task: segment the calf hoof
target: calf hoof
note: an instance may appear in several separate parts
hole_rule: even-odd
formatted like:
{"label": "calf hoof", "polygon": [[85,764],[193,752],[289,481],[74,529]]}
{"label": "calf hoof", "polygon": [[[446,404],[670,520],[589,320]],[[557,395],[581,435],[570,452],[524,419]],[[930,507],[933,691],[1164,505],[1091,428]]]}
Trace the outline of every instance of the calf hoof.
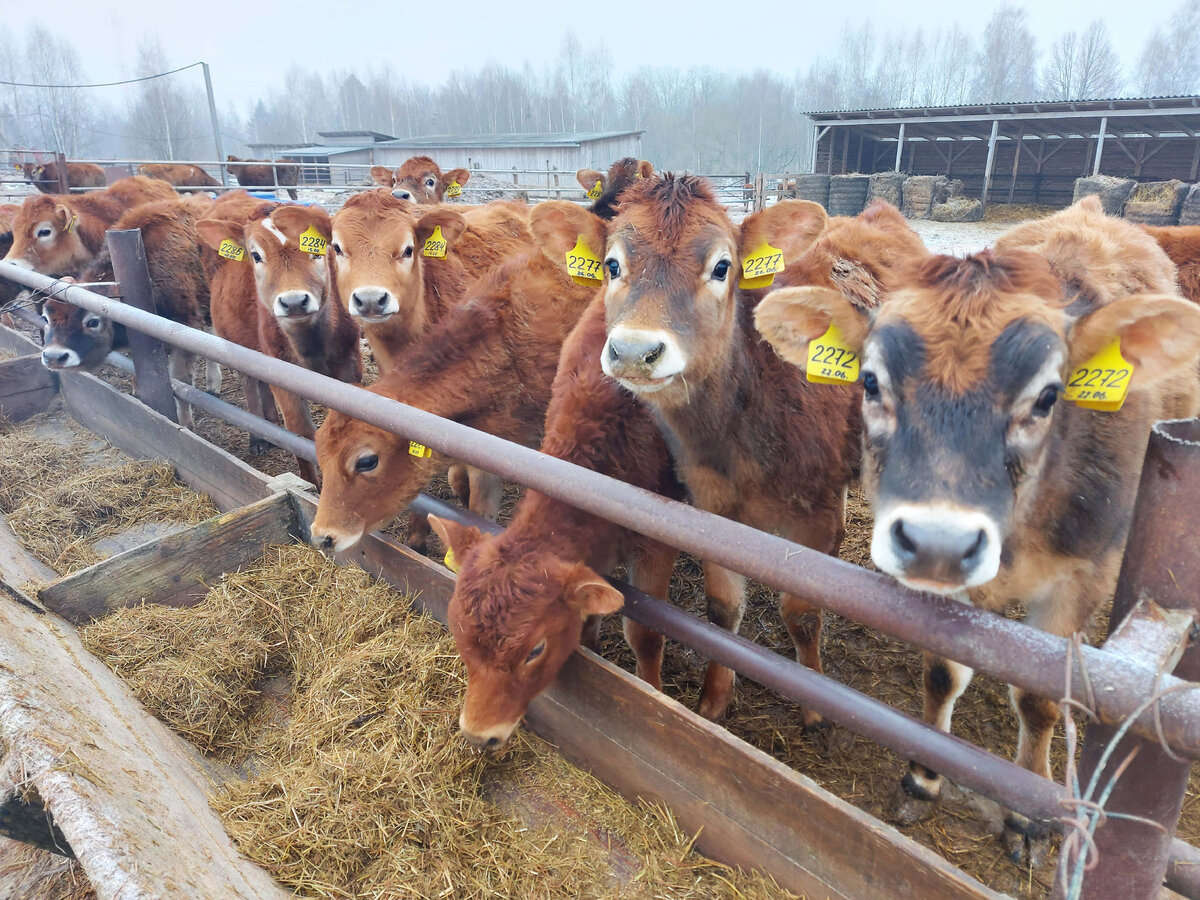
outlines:
{"label": "calf hoof", "polygon": [[406,536],[405,542],[408,547],[419,554],[425,554],[427,547],[427,531],[421,531],[409,530]]}
{"label": "calf hoof", "polygon": [[716,693],[712,695],[702,694],[697,710],[698,714],[705,718],[715,722],[723,721],[732,700],[733,693],[731,685],[729,690]]}
{"label": "calf hoof", "polygon": [[1031,820],[1015,812],[1010,812],[1006,817],[1003,837],[1007,857],[1015,865],[1028,865],[1035,869],[1041,867],[1045,861],[1050,848],[1050,830],[1045,824]]}
{"label": "calf hoof", "polygon": [[890,813],[892,820],[898,824],[907,825],[914,824],[928,817],[933,811],[940,799],[938,795],[932,794],[917,782],[911,771],[905,773],[893,795]]}
{"label": "calf hoof", "polygon": [[854,738],[851,732],[819,717],[814,724],[805,723],[804,728],[805,735],[816,749],[827,755],[844,752],[853,744]]}

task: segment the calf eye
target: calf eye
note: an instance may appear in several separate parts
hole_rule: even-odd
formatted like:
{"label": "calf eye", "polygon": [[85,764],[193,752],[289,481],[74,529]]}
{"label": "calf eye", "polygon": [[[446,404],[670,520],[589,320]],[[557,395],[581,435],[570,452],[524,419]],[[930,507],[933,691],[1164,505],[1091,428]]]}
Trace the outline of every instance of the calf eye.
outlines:
{"label": "calf eye", "polygon": [[53,233],[51,228],[45,227],[47,228],[38,228],[36,236],[39,238],[46,238],[50,237]]}
{"label": "calf eye", "polygon": [[426,180],[426,186],[430,188],[434,187],[436,183],[434,179],[430,178]]}
{"label": "calf eye", "polygon": [[378,465],[378,455],[373,453],[361,455],[356,461],[355,466],[355,472],[362,473],[372,471],[376,469]]}
{"label": "calf eye", "polygon": [[335,254],[339,256],[343,255],[342,249],[338,243],[333,243],[332,248]]}
{"label": "calf eye", "polygon": [[725,281],[728,272],[731,266],[731,261],[723,259],[717,263],[712,272],[711,279],[718,281]]}
{"label": "calf eye", "polygon": [[1038,396],[1033,406],[1033,414],[1038,417],[1044,417],[1048,415],[1058,399],[1060,391],[1059,387],[1054,384],[1043,389]]}
{"label": "calf eye", "polygon": [[403,258],[407,259],[413,256],[414,249],[411,245],[405,248],[403,254]]}
{"label": "calf eye", "polygon": [[862,382],[864,390],[864,394],[867,399],[874,401],[879,399],[880,394],[877,376],[872,372],[865,372],[862,377]]}
{"label": "calf eye", "polygon": [[89,329],[93,330],[98,329],[101,325],[101,321],[99,317],[95,316],[90,316],[84,322],[84,326]]}
{"label": "calf eye", "polygon": [[259,263],[263,262],[261,254],[256,251],[251,251],[250,255],[252,259],[255,263]]}
{"label": "calf eye", "polygon": [[525,660],[526,665],[530,664],[536,660],[544,651],[546,647],[546,642],[544,639],[531,650]]}
{"label": "calf eye", "polygon": [[605,265],[608,271],[610,278],[615,279],[619,278],[620,274],[620,265],[617,260],[610,258],[605,261]]}

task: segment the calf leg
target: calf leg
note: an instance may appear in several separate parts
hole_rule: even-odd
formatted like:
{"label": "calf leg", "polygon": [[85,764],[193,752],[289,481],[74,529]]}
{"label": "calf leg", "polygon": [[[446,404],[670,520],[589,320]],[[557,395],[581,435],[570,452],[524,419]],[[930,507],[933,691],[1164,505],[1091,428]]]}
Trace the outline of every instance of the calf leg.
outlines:
{"label": "calf leg", "polygon": [[410,508],[408,525],[405,540],[406,545],[415,551],[423,554],[427,551],[428,541],[431,530],[427,516],[416,512]]}
{"label": "calf leg", "polygon": [[[924,686],[925,700],[923,721],[949,733],[955,703],[968,686],[973,675],[971,668],[926,652],[924,656]],[[909,824],[918,821],[929,813],[940,798],[943,782],[942,776],[917,762],[911,761],[896,793],[894,815],[900,823]]]}
{"label": "calf leg", "polygon": [[468,468],[465,464],[457,463],[449,467],[447,474],[447,479],[450,487],[455,495],[463,505],[468,505],[470,497],[470,488]]}
{"label": "calf leg", "polygon": [[467,471],[469,486],[469,509],[475,513],[490,520],[495,521],[499,514],[503,493],[502,481],[498,476],[472,466],[468,466]]}
{"label": "calf leg", "polygon": [[[706,588],[707,614],[710,621],[735,634],[739,630],[745,606],[745,594],[746,580],[743,576],[706,561],[703,565]],[[733,696],[735,672],[714,661],[709,662],[697,712],[712,720],[717,720],[723,716]]]}
{"label": "calf leg", "polygon": [[[272,386],[271,391],[283,419],[284,427],[296,434],[312,439],[315,433],[315,428],[311,415],[311,408],[306,400],[282,389]],[[314,464],[306,460],[296,458],[301,477],[320,488],[319,472]]]}
{"label": "calf leg", "polygon": [[[246,375],[242,375],[243,391],[248,411],[253,415],[260,418],[264,418],[263,386],[261,382]],[[249,455],[255,456],[265,453],[271,446],[270,442],[260,437],[250,436],[249,441]],[[274,407],[274,402],[272,397],[272,407]]]}
{"label": "calf leg", "polygon": [[222,370],[220,364],[214,360],[210,359],[205,359],[205,388],[207,392],[215,396],[219,396],[221,391],[222,383]]}
{"label": "calf leg", "polygon": [[[679,551],[656,542],[647,542],[629,566],[630,583],[636,588],[655,598],[668,599],[670,580]],[[663,659],[664,639],[662,634],[649,627],[624,617],[623,629],[626,640],[636,656],[637,676],[657,689],[662,690],[661,672]]]}
{"label": "calf leg", "polygon": [[[194,366],[194,354],[179,348],[171,348],[168,353],[168,370],[171,378],[190,385],[192,381],[192,373]],[[192,408],[190,404],[176,397],[177,417],[179,424],[194,430],[195,424]]]}

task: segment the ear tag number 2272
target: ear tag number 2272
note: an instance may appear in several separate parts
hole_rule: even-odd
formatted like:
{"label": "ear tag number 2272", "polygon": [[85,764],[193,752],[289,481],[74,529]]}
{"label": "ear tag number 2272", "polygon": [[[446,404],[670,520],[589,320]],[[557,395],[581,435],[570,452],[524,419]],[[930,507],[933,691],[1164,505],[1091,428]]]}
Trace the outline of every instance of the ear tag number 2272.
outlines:
{"label": "ear tag number 2272", "polygon": [[602,262],[594,253],[584,239],[583,235],[579,235],[577,242],[573,249],[566,254],[566,259],[568,272],[576,283],[585,286],[595,286],[602,281]]}
{"label": "ear tag number 2272", "polygon": [[1120,410],[1126,398],[1134,368],[1121,354],[1118,337],[1073,372],[1064,391],[1064,398],[1084,408],[1112,412]]}
{"label": "ear tag number 2272", "polygon": [[853,384],[859,379],[859,355],[849,347],[837,326],[831,322],[827,331],[820,337],[810,342],[806,370],[807,377],[810,382],[824,384]]}
{"label": "ear tag number 2272", "polygon": [[446,256],[447,243],[442,233],[439,225],[437,225],[432,234],[425,243],[422,252],[425,257],[442,258]]}
{"label": "ear tag number 2272", "polygon": [[763,288],[772,284],[775,274],[785,270],[782,252],[764,241],[742,260],[742,277],[738,284],[738,288],[749,289]]}

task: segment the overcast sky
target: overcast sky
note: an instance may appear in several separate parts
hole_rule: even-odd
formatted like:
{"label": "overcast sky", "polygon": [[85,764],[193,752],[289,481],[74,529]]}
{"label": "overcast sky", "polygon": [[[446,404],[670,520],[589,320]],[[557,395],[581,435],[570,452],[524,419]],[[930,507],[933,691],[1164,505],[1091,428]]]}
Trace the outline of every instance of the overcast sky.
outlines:
{"label": "overcast sky", "polygon": [[[367,68],[388,63],[400,74],[438,84],[453,68],[476,68],[491,59],[517,68],[528,59],[537,70],[556,57],[563,35],[572,28],[582,40],[604,40],[619,76],[645,63],[677,66],[708,65],[726,71],[750,71],[761,66],[787,76],[803,70],[837,41],[851,7],[855,25],[868,18],[880,33],[922,25],[930,29],[956,21],[976,36],[999,2],[965,3],[960,0],[928,0],[910,5],[887,2],[801,4],[776,0],[740,4],[699,0],[685,4],[645,0],[632,4],[559,4],[521,0],[507,4],[463,0],[450,4],[392,3],[346,0],[330,4],[260,0],[206,4],[163,0],[153,5],[105,0],[55,0],[50,5],[2,0],[3,20],[23,36],[27,25],[39,20],[80,48],[87,77],[100,82],[130,75],[135,47],[143,34],[157,31],[173,66],[201,60],[211,63],[220,108],[231,99],[243,101],[279,84],[290,60],[321,69]],[[1126,69],[1131,68],[1146,37],[1178,7],[1183,0],[1093,0],[1089,3],[1039,0],[1025,4],[1043,52],[1062,31],[1084,28],[1093,17],[1104,18]]]}

